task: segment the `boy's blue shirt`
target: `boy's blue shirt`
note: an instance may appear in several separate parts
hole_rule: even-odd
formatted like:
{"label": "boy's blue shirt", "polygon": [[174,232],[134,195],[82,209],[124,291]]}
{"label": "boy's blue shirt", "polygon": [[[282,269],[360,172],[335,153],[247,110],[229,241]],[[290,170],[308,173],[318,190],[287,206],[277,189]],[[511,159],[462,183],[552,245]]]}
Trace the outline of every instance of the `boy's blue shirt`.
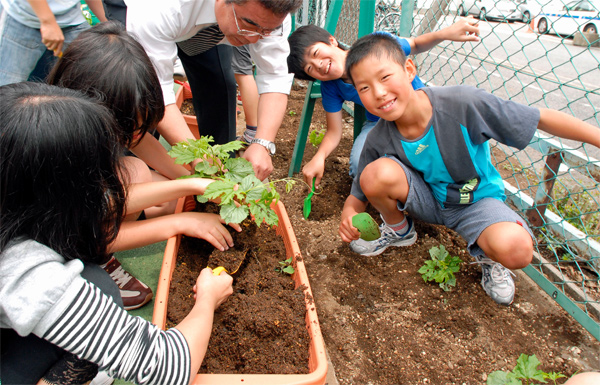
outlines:
{"label": "boy's blue shirt", "polygon": [[505,197],[502,178],[491,162],[488,140],[493,139],[504,144],[521,149],[526,147],[535,133],[541,115],[538,109],[499,98],[484,91],[470,86],[454,86],[452,87],[426,87],[422,89],[431,101],[433,111],[431,119],[423,135],[416,139],[410,140],[402,136],[394,122],[380,120],[367,137],[360,159],[357,174],[352,186],[351,194],[363,202],[367,200],[360,186],[360,175],[367,164],[384,156],[393,156],[420,173],[442,207],[449,205],[470,204],[484,198],[494,198],[504,201]]}
{"label": "boy's blue shirt", "polygon": [[[326,112],[333,113],[340,111],[345,101],[350,101],[363,106],[356,90],[352,84],[346,83],[341,79],[334,80],[321,82],[322,105]],[[390,34],[386,32],[373,32],[380,34],[387,34],[396,37],[406,56],[410,55],[411,49],[408,40]],[[413,89],[418,89],[424,87],[424,85],[420,78],[417,75],[412,82]],[[366,116],[367,120],[375,122],[380,118],[366,111]]]}

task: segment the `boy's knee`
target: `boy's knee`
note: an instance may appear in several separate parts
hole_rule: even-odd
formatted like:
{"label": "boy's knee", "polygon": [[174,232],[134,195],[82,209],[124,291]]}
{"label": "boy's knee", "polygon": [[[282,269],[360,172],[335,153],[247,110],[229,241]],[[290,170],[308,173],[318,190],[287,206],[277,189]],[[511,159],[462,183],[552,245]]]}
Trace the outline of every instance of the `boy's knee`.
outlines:
{"label": "boy's knee", "polygon": [[366,166],[361,174],[360,181],[361,187],[367,196],[368,196],[370,192],[378,192],[390,185],[396,186],[397,184],[402,182],[402,176],[404,173],[400,165],[393,160],[386,158],[381,158],[372,162]]}
{"label": "boy's knee", "polygon": [[480,245],[488,256],[494,260],[500,263],[505,267],[511,269],[521,269],[527,266],[531,263],[533,255],[533,242],[529,233],[523,228],[519,226],[518,228],[509,228],[505,227],[496,229],[501,231],[485,232],[481,234],[488,239],[482,239],[483,242]]}

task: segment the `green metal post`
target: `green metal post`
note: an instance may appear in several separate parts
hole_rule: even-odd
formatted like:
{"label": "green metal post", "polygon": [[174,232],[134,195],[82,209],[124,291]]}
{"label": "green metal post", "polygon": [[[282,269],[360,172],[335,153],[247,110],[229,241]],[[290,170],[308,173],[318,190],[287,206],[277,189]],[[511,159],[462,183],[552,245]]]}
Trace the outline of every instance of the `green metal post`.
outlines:
{"label": "green metal post", "polygon": [[401,22],[400,26],[399,33],[401,37],[410,37],[413,25],[414,0],[403,0],[402,3]]}

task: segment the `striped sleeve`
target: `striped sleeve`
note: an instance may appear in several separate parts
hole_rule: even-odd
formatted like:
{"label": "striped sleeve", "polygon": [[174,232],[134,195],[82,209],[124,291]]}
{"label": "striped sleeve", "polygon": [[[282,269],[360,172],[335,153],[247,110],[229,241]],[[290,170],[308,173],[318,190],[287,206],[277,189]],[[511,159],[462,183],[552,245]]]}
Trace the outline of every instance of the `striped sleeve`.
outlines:
{"label": "striped sleeve", "polygon": [[188,384],[191,367],[189,347],[183,335],[176,329],[164,331],[149,322],[138,317],[132,317],[92,284],[85,281],[80,290],[69,305],[43,335],[44,339],[82,358],[98,364],[100,370],[107,371],[109,375],[139,384]]}

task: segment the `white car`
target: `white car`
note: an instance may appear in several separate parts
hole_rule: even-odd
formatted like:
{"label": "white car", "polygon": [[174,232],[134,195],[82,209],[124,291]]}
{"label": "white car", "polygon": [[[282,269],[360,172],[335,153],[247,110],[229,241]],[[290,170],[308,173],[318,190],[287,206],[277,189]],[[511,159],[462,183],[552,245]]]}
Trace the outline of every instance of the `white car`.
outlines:
{"label": "white car", "polygon": [[522,20],[522,14],[517,8],[517,4],[511,0],[464,0],[458,5],[457,12],[460,16],[473,15],[482,20],[491,19],[504,20],[511,21]]}
{"label": "white car", "polygon": [[543,10],[537,18],[535,23],[540,34],[549,33],[554,33],[558,35],[571,36],[578,32],[598,33],[600,26],[600,0],[577,0],[567,4],[561,8],[553,10],[549,9]]}
{"label": "white car", "polygon": [[[541,11],[541,3],[537,0],[517,0],[517,7],[522,16],[521,20],[525,23],[531,23],[529,22],[538,16]],[[539,0],[543,2],[547,0],[545,0]]]}

